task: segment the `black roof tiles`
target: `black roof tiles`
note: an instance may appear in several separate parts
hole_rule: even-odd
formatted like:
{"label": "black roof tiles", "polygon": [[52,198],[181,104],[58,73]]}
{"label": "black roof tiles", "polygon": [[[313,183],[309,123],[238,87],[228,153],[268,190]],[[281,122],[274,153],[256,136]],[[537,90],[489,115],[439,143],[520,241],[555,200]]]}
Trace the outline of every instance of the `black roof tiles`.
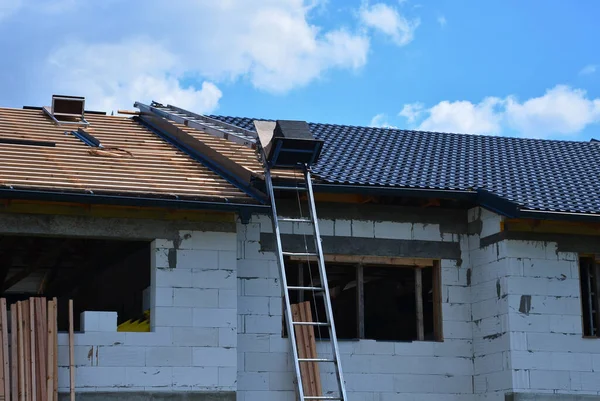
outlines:
{"label": "black roof tiles", "polygon": [[[473,135],[311,123],[310,128],[316,137],[325,141],[321,157],[313,169],[315,175],[326,183],[368,186],[446,190],[483,190],[499,198],[513,202],[522,209],[544,211],[593,214],[600,213],[600,143]],[[221,116],[212,117],[253,131],[253,119]]]}

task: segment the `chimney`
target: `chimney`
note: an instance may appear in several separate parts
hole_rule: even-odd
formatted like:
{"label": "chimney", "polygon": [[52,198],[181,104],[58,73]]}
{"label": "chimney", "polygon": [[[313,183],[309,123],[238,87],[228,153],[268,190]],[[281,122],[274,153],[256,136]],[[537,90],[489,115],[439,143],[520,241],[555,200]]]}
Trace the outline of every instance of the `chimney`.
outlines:
{"label": "chimney", "polygon": [[69,124],[82,125],[86,126],[90,124],[85,120],[85,97],[74,96],[54,95],[52,97],[52,104],[51,108],[45,106],[43,109],[46,114],[58,125]]}

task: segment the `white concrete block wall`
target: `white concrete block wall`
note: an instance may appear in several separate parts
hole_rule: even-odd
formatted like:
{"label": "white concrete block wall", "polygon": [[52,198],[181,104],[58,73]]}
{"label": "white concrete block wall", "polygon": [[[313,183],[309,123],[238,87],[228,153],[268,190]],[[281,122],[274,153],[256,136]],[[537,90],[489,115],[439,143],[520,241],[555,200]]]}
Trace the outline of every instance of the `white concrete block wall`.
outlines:
{"label": "white concrete block wall", "polygon": [[[519,267],[514,269],[514,274],[507,278],[505,282],[509,309],[509,325],[512,342],[511,357],[511,366],[514,376],[519,375],[521,380],[513,382],[514,390],[520,392],[600,395],[600,339],[583,339],[582,334],[582,317],[579,280],[578,255],[574,253],[558,252],[556,243],[519,241],[504,241],[507,255],[513,265]],[[522,310],[522,299],[530,297],[530,311]]]}
{"label": "white concrete block wall", "polygon": [[508,301],[503,291],[503,280],[515,269],[508,262],[503,248],[497,244],[481,248],[480,241],[481,237],[495,234],[500,231],[502,218],[493,213],[481,208],[475,208],[470,210],[468,214],[470,222],[481,221],[481,235],[472,235],[461,243],[463,254],[469,254],[470,284],[472,309],[474,374],[473,378],[474,392],[478,400],[504,400],[504,395],[512,389],[513,378],[509,363],[510,349],[511,345],[508,324]]}
{"label": "white concrete block wall", "polygon": [[[442,260],[443,326],[445,342],[424,342],[398,343],[369,340],[353,341],[340,341],[340,350],[349,398],[354,401],[433,400],[449,401],[472,400],[473,354],[470,291],[466,264],[451,260]],[[243,401],[268,400],[295,400],[293,368],[287,338],[282,338],[282,303],[277,263],[274,253],[260,253],[260,232],[272,232],[269,218],[259,217],[247,225],[238,225],[238,371],[238,399]],[[329,235],[377,238],[412,239],[442,241],[439,225],[348,220],[320,221],[320,227],[329,227]],[[334,390],[336,378],[322,366],[323,388]],[[330,343],[320,343],[317,348],[325,350]],[[282,227],[283,232],[293,232],[295,227]]]}
{"label": "white concrete block wall", "polygon": [[[152,245],[151,287],[150,291],[152,333],[132,333],[116,332],[116,313],[86,312],[82,327],[85,332],[75,333],[76,391],[237,391],[237,286],[236,233],[219,232],[181,231],[181,240],[176,246],[173,241],[155,240]],[[59,391],[68,391],[68,341],[66,333],[59,333]],[[110,326],[112,331],[101,331]]]}

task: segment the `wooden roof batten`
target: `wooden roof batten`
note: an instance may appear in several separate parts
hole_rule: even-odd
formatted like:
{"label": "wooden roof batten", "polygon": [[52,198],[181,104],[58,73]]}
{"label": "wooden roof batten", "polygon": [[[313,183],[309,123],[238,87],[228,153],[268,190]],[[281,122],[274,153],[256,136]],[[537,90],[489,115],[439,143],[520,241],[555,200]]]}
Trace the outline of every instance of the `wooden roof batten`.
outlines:
{"label": "wooden roof batten", "polygon": [[191,128],[197,129],[217,137],[230,140],[256,150],[257,140],[254,133],[241,129],[221,126],[221,122],[210,123],[212,119],[170,106],[164,106],[154,101],[151,106],[138,102],[133,105],[141,110],[140,116],[134,117],[158,136],[170,143],[194,159],[212,170],[230,183],[250,196],[264,204],[268,201],[266,194],[254,186],[257,176],[254,172],[247,169],[175,125],[175,123],[183,124]]}

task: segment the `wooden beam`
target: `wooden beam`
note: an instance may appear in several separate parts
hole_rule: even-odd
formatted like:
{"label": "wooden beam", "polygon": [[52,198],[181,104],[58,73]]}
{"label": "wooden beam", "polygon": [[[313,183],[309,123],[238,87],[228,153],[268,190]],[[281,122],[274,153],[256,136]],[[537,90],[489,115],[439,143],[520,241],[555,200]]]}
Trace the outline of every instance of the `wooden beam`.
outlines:
{"label": "wooden beam", "polygon": [[36,368],[37,370],[36,361],[36,346],[35,315],[35,307],[34,302],[35,298],[31,298],[27,301],[29,309],[27,312],[29,317],[28,320],[28,325],[29,331],[28,335],[30,336],[29,340],[30,358],[29,357],[30,365],[30,370],[31,386],[30,399],[33,401],[37,401],[37,381]]}
{"label": "wooden beam", "polygon": [[600,236],[600,223],[577,222],[545,220],[527,219],[506,219],[501,226],[503,231],[510,231],[540,233],[565,234]]}
{"label": "wooden beam", "polygon": [[2,381],[2,388],[0,389],[4,395],[3,400],[8,401],[10,396],[10,373],[9,360],[10,358],[8,344],[8,329],[7,308],[6,299],[2,298],[0,301],[0,320],[1,346],[0,353],[2,356],[0,359],[2,362],[2,367],[0,365]]}
{"label": "wooden beam", "polygon": [[19,401],[24,401],[27,399],[26,394],[26,387],[25,368],[24,331],[23,310],[22,306],[22,302],[17,302],[17,310],[18,342],[18,363],[19,381],[18,379],[19,387],[18,391],[19,395]]}
{"label": "wooden beam", "polygon": [[362,264],[358,264],[356,270],[357,299],[357,334],[359,339],[365,339],[365,322],[364,299],[364,268]]}
{"label": "wooden beam", "polygon": [[[434,266],[434,259],[424,258],[385,257],[383,256],[362,256],[352,255],[328,254],[324,256],[325,262],[334,263],[360,264],[367,265],[388,265],[399,266],[422,267],[422,268]],[[295,261],[306,261],[308,257],[290,257],[290,260]],[[317,261],[317,257],[309,257],[308,261]]]}
{"label": "wooden beam", "polygon": [[415,279],[415,291],[416,313],[417,336],[417,340],[422,341],[424,340],[424,327],[423,304],[423,299],[422,292],[423,294],[422,274],[422,270],[417,268],[418,269],[414,269]]}
{"label": "wooden beam", "polygon": [[11,312],[11,396],[12,394],[11,401],[18,401],[19,386],[18,385],[19,381],[18,364],[18,337],[17,308],[16,304],[12,304],[10,308]]}
{"label": "wooden beam", "polygon": [[210,222],[230,222],[234,223],[236,218],[234,213],[230,212],[208,211],[201,211],[155,208],[145,208],[126,206],[93,205],[74,203],[43,202],[12,200],[4,200],[0,202],[0,211],[8,213],[21,213],[55,215],[82,216],[116,218],[149,219],[154,220]]}
{"label": "wooden beam", "polygon": [[49,401],[52,401],[54,396],[54,374],[55,376],[54,367],[54,347],[53,347],[55,332],[54,333],[55,328],[53,322],[53,315],[54,311],[53,306],[53,301],[48,301],[47,308],[47,343],[46,341],[47,349],[47,374],[46,387],[47,395],[46,399]]}
{"label": "wooden beam", "polygon": [[53,343],[52,345],[54,349],[53,356],[53,362],[54,375],[53,379],[54,381],[53,388],[53,400],[58,401],[58,326],[57,299],[55,296],[53,299],[53,316],[54,334]]}

